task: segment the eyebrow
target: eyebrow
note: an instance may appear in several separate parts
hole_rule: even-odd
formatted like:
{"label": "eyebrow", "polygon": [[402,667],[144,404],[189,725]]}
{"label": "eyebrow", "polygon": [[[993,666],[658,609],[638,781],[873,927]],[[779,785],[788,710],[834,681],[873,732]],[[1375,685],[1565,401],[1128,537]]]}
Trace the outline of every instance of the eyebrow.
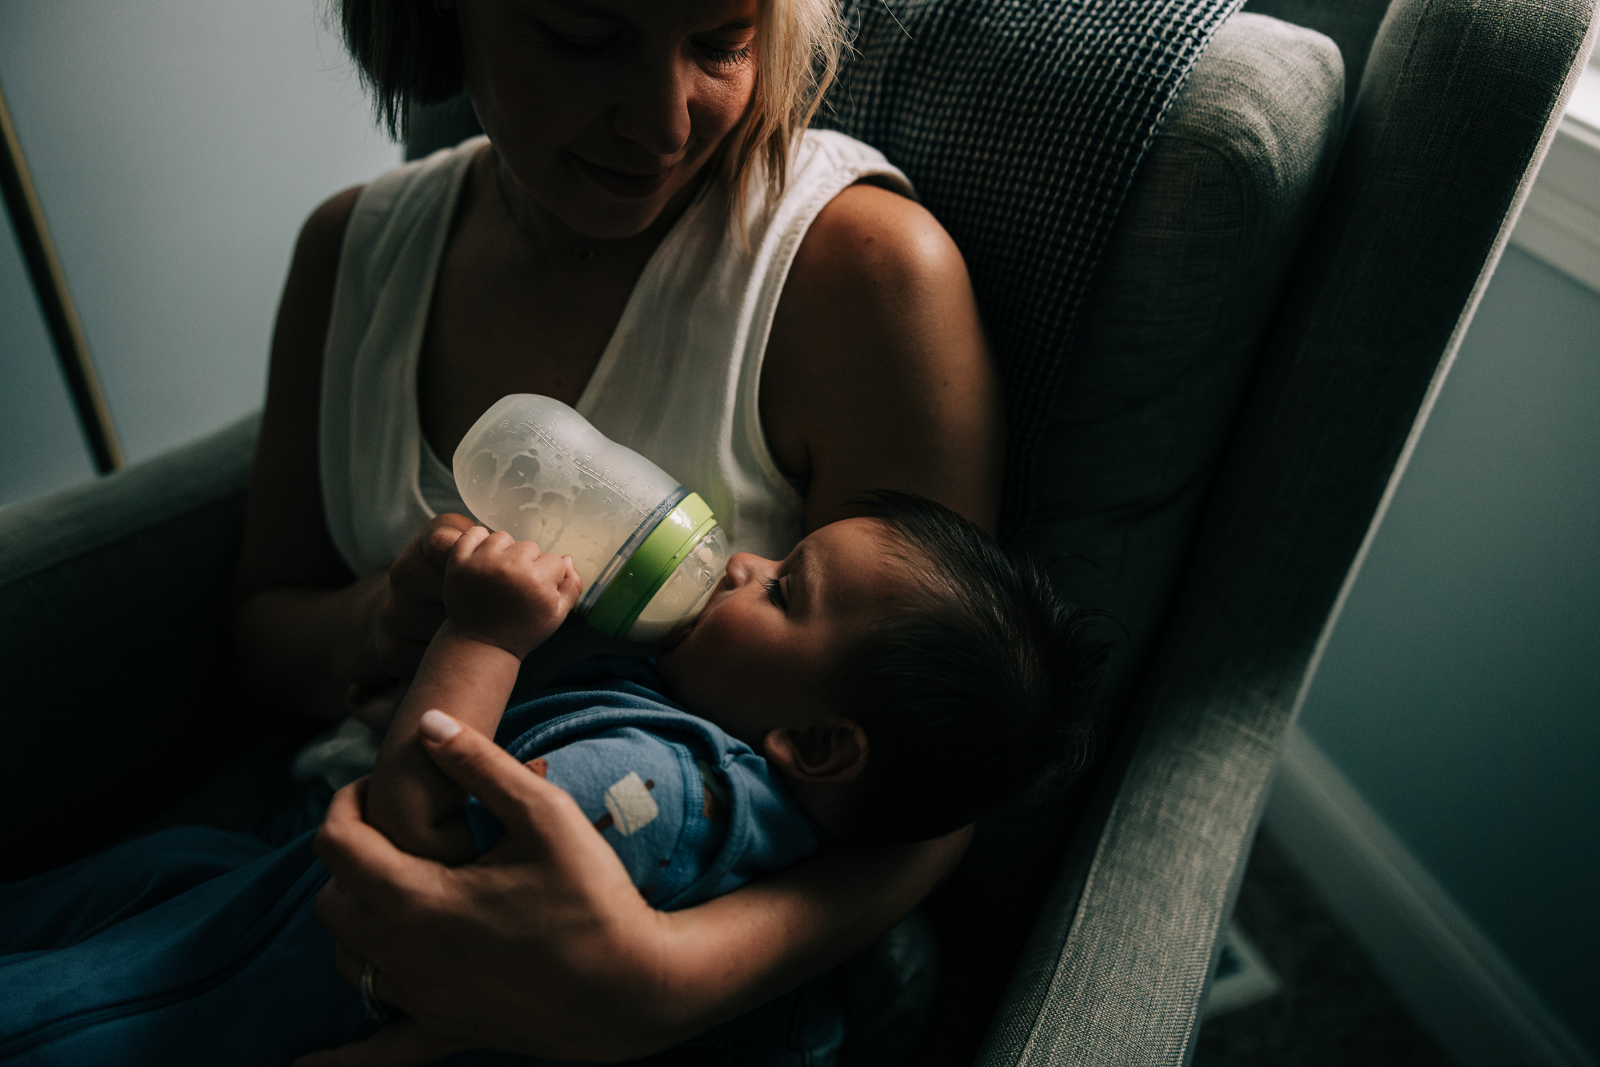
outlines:
{"label": "eyebrow", "polygon": [[803,603],[809,608],[813,600],[814,591],[807,580],[807,564],[808,556],[804,543],[796,547],[794,562],[787,574],[791,583],[787,598],[793,610]]}

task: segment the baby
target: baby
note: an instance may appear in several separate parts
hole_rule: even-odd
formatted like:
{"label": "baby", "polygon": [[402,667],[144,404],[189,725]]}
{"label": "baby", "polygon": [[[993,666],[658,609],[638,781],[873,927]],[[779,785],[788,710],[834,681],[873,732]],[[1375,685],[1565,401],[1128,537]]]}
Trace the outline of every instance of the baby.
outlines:
{"label": "baby", "polygon": [[[700,616],[668,636],[656,661],[657,679],[640,666],[591,665],[579,686],[537,698],[502,715],[522,658],[558,627],[582,590],[568,558],[541,556],[536,545],[476,527],[460,535],[448,556],[445,579],[446,622],[433,641],[386,737],[367,790],[366,818],[405,850],[451,863],[470,861],[493,830],[489,817],[437,771],[415,737],[423,713],[437,709],[490,735],[569,793],[619,840],[633,834],[618,810],[633,795],[640,811],[659,810],[665,799],[643,766],[674,766],[664,754],[644,756],[643,747],[675,747],[701,773],[689,787],[706,813],[719,813],[725,793],[747,777],[769,796],[767,821],[797,810],[829,839],[913,842],[954,831],[998,803],[1072,776],[1088,759],[1091,693],[1106,649],[1088,633],[1090,612],[1059,602],[1036,567],[1003,552],[977,527],[936,503],[906,494],[880,493],[861,503],[861,515],[820,528],[780,562],[737,553]],[[616,758],[551,751],[563,743],[604,733]],[[605,684],[620,685],[633,702],[603,711]],[[581,708],[584,723],[533,728]],[[655,871],[630,871],[639,887],[660,883]],[[787,836],[806,852],[816,845],[801,828]],[[768,871],[800,858],[790,848]]]}
{"label": "baby", "polygon": [[[618,853],[635,885],[652,905],[669,910],[710,898],[803,857],[827,838],[908,842],[951,832],[1008,798],[1072,778],[1088,757],[1091,694],[1107,650],[1090,632],[1093,613],[1059,602],[1036,567],[1005,554],[976,527],[936,504],[904,494],[879,493],[862,504],[861,515],[816,530],[781,562],[738,553],[698,619],[668,636],[657,661],[593,660],[567,673],[563,685],[503,712],[522,658],[561,624],[581,590],[569,560],[476,527],[461,534],[448,553],[444,583],[446,617],[396,715],[366,789],[366,818],[404,849],[452,864],[471,861],[501,832],[495,818],[436,771],[416,735],[454,719],[496,737],[532,769],[568,791]],[[25,1063],[276,1063],[369,1034],[361,997],[337,978],[331,939],[315,922],[312,903],[327,878],[306,837],[274,851],[236,835],[189,829],[142,839],[73,866],[0,889],[0,1055]]]}

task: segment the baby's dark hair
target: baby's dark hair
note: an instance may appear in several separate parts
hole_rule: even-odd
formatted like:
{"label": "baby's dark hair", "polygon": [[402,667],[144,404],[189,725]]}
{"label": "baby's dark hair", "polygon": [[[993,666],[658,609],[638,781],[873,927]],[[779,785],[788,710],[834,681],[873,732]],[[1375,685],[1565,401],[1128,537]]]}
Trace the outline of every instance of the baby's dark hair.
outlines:
{"label": "baby's dark hair", "polygon": [[861,726],[868,738],[868,762],[850,806],[851,838],[882,841],[921,841],[958,829],[1005,801],[1041,796],[1066,786],[1085,768],[1092,754],[1097,693],[1111,646],[1099,633],[1103,612],[1057,597],[1041,567],[1026,557],[1007,552],[975,524],[931,500],[902,492],[878,491],[857,502],[857,514],[880,520],[897,555],[912,567],[921,590],[913,600],[872,628],[838,677],[834,706]]}

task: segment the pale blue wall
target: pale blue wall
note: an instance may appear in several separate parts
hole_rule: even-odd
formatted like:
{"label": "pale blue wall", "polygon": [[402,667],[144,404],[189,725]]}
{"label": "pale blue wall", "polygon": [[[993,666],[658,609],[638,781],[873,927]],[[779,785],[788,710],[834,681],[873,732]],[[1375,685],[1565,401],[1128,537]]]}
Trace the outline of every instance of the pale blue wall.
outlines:
{"label": "pale blue wall", "polygon": [[1498,267],[1330,643],[1303,712],[1302,724],[1358,789],[1591,1051],[1600,1054],[1600,911],[1595,888],[1600,884],[1600,296],[1514,248]]}
{"label": "pale blue wall", "polygon": [[[0,0],[0,76],[126,449],[135,461],[221,425],[260,405],[272,317],[298,225],[321,198],[394,165],[400,150],[377,132],[336,37],[323,28],[324,6],[314,0]],[[0,505],[90,476],[91,468],[8,225],[0,242]]]}

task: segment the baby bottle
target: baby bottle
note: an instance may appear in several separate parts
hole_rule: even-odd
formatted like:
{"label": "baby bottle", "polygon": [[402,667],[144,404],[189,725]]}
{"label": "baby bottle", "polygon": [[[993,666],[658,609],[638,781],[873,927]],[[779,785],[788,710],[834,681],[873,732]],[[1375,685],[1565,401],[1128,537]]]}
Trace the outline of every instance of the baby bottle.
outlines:
{"label": "baby bottle", "polygon": [[600,632],[637,641],[658,641],[676,624],[699,613],[723,573],[730,554],[726,538],[705,502],[643,456],[606,438],[571,407],[542,395],[514,394],[502,398],[476,421],[453,454],[453,470],[459,493],[476,518],[491,530],[504,530],[517,539],[535,541],[543,552],[570,556],[585,588],[575,610]]}

